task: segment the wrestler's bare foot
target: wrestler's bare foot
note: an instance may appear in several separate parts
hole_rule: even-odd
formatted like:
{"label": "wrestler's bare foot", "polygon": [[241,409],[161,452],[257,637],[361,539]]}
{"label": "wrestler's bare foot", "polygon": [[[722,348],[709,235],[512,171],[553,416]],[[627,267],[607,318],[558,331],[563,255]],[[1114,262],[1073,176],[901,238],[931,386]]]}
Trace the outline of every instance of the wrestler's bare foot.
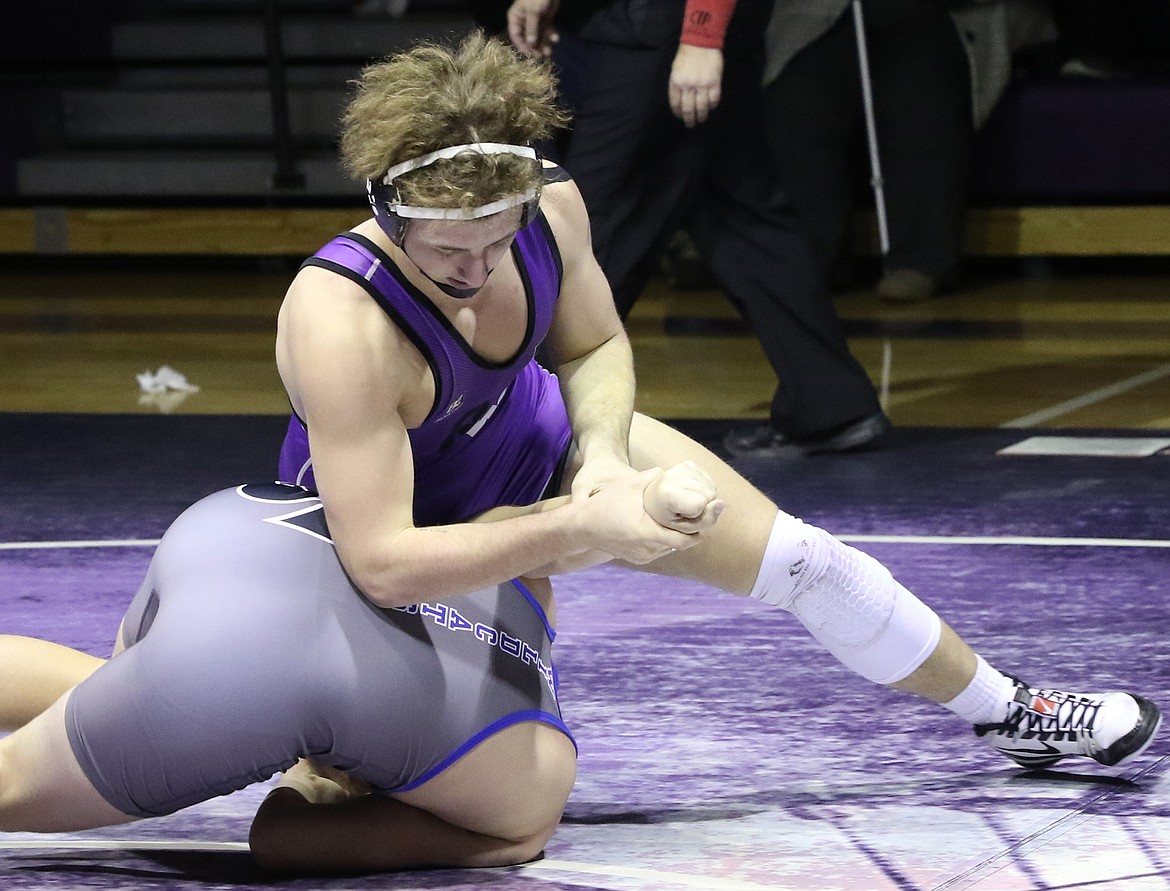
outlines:
{"label": "wrestler's bare foot", "polygon": [[284,773],[278,783],[277,788],[290,788],[302,795],[308,802],[320,804],[334,803],[368,794],[371,790],[368,784],[351,777],[345,772],[328,765],[302,758]]}

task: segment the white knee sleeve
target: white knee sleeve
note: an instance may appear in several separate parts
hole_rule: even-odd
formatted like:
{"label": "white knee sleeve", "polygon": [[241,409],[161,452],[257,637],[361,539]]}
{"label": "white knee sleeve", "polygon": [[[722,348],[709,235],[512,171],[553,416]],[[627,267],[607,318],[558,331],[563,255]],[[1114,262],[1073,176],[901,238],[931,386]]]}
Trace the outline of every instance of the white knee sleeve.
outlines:
{"label": "white knee sleeve", "polygon": [[887,569],[874,558],[833,538],[826,532],[780,511],[772,531],[762,565],[750,596],[792,612],[821,644],[845,666],[875,683],[890,684],[902,680],[922,664],[938,644],[941,628],[938,615],[894,579]]}

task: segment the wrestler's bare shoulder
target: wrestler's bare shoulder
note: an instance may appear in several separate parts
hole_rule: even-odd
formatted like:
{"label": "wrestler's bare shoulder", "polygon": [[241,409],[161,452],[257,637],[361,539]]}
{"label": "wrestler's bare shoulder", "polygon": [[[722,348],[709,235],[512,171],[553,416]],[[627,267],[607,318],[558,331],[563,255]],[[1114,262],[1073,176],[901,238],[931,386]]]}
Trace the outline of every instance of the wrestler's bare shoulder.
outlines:
{"label": "wrestler's bare shoulder", "polygon": [[580,250],[588,251],[590,243],[589,216],[579,189],[571,177],[546,184],[542,192],[541,207],[559,247],[563,258],[567,259]]}
{"label": "wrestler's bare shoulder", "polygon": [[412,393],[421,386],[428,390],[429,367],[418,351],[361,286],[344,277],[323,268],[309,266],[301,269],[290,286],[279,311],[276,349],[278,370],[295,402],[304,387],[306,374],[319,378],[325,366],[345,375],[351,380],[377,380],[386,392],[396,392],[401,387]]}
{"label": "wrestler's bare shoulder", "polygon": [[304,266],[298,271],[286,293],[281,309],[281,313],[312,314],[350,311],[370,302],[363,289],[355,282],[326,268],[315,266]]}
{"label": "wrestler's bare shoulder", "polygon": [[341,275],[321,267],[307,266],[299,271],[285,295],[278,315],[278,336],[315,340],[339,338],[344,341],[365,340],[373,336],[378,347],[385,347],[385,337],[392,337],[395,329],[379,306],[360,285]]}

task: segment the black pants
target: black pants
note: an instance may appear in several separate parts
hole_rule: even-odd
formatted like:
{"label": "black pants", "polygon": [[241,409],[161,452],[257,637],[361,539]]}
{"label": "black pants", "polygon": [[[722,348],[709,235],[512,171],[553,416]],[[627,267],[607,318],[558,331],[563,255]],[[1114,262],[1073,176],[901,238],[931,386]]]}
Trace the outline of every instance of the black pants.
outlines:
{"label": "black pants", "polygon": [[727,38],[722,102],[709,122],[689,130],[669,111],[668,76],[677,47],[684,3],[680,0],[622,0],[592,17],[572,40],[587,68],[577,79],[577,109],[564,164],[577,181],[589,210],[595,253],[613,289],[616,303],[624,317],[642,292],[677,229],[686,228],[723,289],[748,320],[780,382],[770,412],[777,429],[795,436],[807,436],[879,411],[872,383],[850,352],[801,221],[776,188],[764,151],[761,118],[762,29],[767,3],[740,3]]}
{"label": "black pants", "polygon": [[[942,279],[952,272],[959,258],[970,171],[972,124],[970,73],[965,51],[944,3],[933,0],[862,0],[891,249],[884,263],[888,269],[913,268]],[[837,258],[861,184],[869,181],[869,162],[853,14],[849,7],[828,32],[801,51],[765,89],[767,143],[785,191],[807,225],[821,262],[829,269]]]}

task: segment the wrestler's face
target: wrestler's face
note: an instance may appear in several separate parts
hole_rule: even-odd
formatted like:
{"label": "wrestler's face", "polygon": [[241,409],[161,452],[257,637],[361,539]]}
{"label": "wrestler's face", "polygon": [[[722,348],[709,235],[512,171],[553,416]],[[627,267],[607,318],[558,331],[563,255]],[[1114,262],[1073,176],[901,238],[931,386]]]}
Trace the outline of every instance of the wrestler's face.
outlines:
{"label": "wrestler's face", "polygon": [[407,227],[402,249],[414,265],[446,294],[461,299],[471,298],[484,286],[496,266],[508,252],[517,231],[522,208],[514,207],[478,220],[411,220]]}

